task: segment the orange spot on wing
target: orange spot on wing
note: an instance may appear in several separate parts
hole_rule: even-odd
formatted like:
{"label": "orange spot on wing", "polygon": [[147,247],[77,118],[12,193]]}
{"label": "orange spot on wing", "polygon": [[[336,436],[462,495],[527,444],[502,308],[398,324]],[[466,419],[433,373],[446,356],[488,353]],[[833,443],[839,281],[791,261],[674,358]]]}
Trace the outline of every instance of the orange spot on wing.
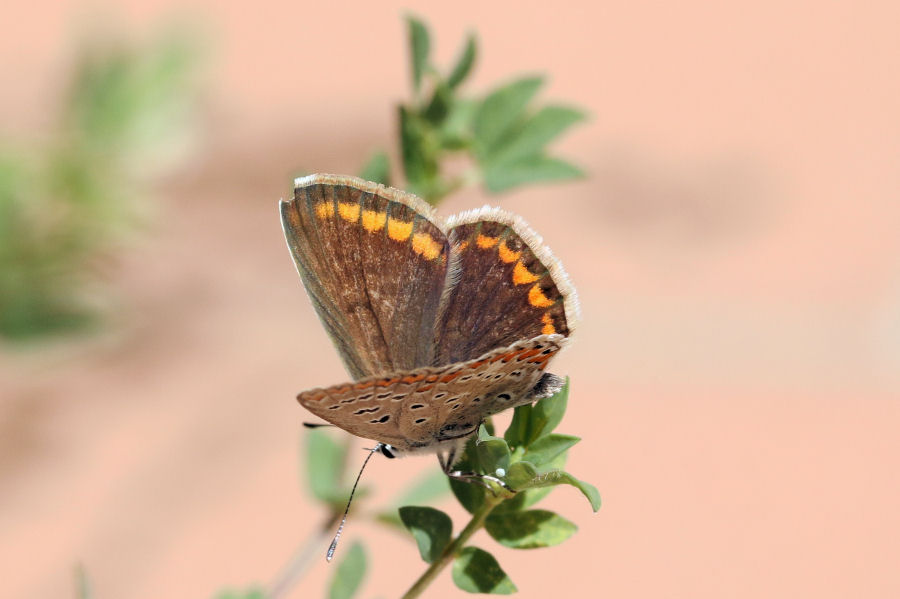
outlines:
{"label": "orange spot on wing", "polygon": [[555,334],[556,330],[553,323],[553,320],[549,313],[544,313],[541,320],[544,325],[542,329],[542,334],[546,335],[550,335]]}
{"label": "orange spot on wing", "polygon": [[477,246],[482,249],[488,249],[494,246],[498,243],[499,237],[490,237],[479,234],[476,241]]}
{"label": "orange spot on wing", "polygon": [[538,280],[539,277],[528,270],[520,260],[515,266],[513,272],[513,280],[514,284],[518,285],[532,283]]}
{"label": "orange spot on wing", "polygon": [[498,253],[501,260],[506,263],[511,263],[517,261],[521,257],[522,253],[521,251],[514,252],[508,248],[505,241],[501,242],[498,248]]}
{"label": "orange spot on wing", "polygon": [[413,235],[412,246],[414,251],[429,260],[437,258],[440,254],[442,249],[442,245],[434,240],[428,233],[418,233]]}
{"label": "orange spot on wing", "polygon": [[404,241],[408,239],[411,234],[413,226],[413,222],[405,222],[389,218],[387,222],[388,230],[388,236],[395,241]]}
{"label": "orange spot on wing", "polygon": [[419,392],[424,392],[429,390],[433,388],[435,386],[432,384],[428,384],[430,385],[426,385],[417,390]]}
{"label": "orange spot on wing", "polygon": [[378,212],[370,210],[363,210],[362,215],[362,224],[365,230],[371,232],[379,231],[384,228],[386,221],[386,212]]}
{"label": "orange spot on wing", "polygon": [[535,284],[529,291],[528,296],[529,303],[533,306],[543,308],[552,306],[555,302],[546,297],[539,285]]}
{"label": "orange spot on wing", "polygon": [[452,381],[456,378],[461,375],[461,371],[456,371],[458,372],[451,373],[446,375],[440,379],[442,383],[447,383]]}
{"label": "orange spot on wing", "polygon": [[408,375],[410,376],[403,377],[401,380],[405,383],[413,383],[423,379],[425,375]]}
{"label": "orange spot on wing", "polygon": [[345,203],[338,203],[338,214],[346,221],[355,223],[358,220],[360,212],[360,208],[359,204]]}
{"label": "orange spot on wing", "polygon": [[320,218],[323,219],[334,216],[335,211],[333,203],[329,202],[324,202],[316,205],[315,208],[316,215]]}
{"label": "orange spot on wing", "polygon": [[469,245],[469,241],[462,241],[456,248],[458,252],[461,252],[467,249]]}
{"label": "orange spot on wing", "polygon": [[517,351],[506,354],[503,357],[503,362],[506,363],[510,362],[511,360],[523,352],[525,350],[517,350]]}

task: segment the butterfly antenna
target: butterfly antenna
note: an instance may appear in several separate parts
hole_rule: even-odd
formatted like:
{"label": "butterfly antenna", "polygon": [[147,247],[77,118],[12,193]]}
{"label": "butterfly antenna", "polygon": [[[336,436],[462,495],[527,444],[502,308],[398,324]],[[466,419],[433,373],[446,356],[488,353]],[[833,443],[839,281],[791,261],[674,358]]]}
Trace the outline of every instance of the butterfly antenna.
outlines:
{"label": "butterfly antenna", "polygon": [[352,500],[362,474],[369,460],[375,453],[381,449],[383,443],[377,443],[370,451],[369,455],[365,459],[352,488],[350,495],[338,529],[330,545],[326,555],[326,559],[329,563],[332,559],[346,522]]}

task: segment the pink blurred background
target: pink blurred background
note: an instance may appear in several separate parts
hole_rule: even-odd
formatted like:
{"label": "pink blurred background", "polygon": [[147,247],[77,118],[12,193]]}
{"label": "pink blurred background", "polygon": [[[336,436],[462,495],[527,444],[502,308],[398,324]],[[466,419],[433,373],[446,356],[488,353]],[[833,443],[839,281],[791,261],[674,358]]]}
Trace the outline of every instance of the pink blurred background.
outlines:
{"label": "pink blurred background", "polygon": [[[573,102],[593,115],[556,148],[590,173],[582,182],[531,188],[492,200],[524,216],[562,259],[579,292],[584,314],[576,344],[557,360],[555,370],[573,377],[569,409],[561,430],[584,438],[572,454],[569,470],[599,487],[605,503],[596,515],[570,487],[556,490],[545,503],[579,524],[579,533],[562,546],[528,552],[499,548],[482,532],[474,542],[494,553],[526,598],[557,593],[606,597],[900,597],[900,220],[900,52],[898,3],[805,2],[569,3],[520,2],[298,3],[125,0],[113,8],[79,2],[20,2],[6,8],[0,47],[0,127],[4,135],[41,137],[83,25],[104,15],[109,26],[139,40],[171,17],[187,14],[210,40],[204,141],[194,160],[156,188],[155,221],[120,257],[114,280],[124,298],[117,332],[36,350],[0,352],[0,552],[6,597],[73,597],[72,567],[83,562],[98,598],[210,597],[222,587],[267,584],[323,517],[298,476],[302,413],[293,396],[304,388],[338,382],[346,375],[301,289],[282,237],[275,207],[298,171],[355,172],[373,149],[394,146],[394,104],[409,95],[403,13],[408,9],[430,23],[438,62],[450,63],[467,28],[478,30],[482,54],[469,90],[480,90],[522,72],[546,72],[551,80],[542,98]],[[346,534],[375,549],[363,597],[398,597],[424,567],[412,542],[358,518]],[[421,458],[371,464],[365,479],[376,491],[373,506],[435,462]],[[320,560],[290,597],[321,597],[333,569]],[[470,190],[441,206],[445,214],[482,204],[487,197]],[[445,572],[428,596],[460,596]],[[449,498],[440,505],[462,517]]]}

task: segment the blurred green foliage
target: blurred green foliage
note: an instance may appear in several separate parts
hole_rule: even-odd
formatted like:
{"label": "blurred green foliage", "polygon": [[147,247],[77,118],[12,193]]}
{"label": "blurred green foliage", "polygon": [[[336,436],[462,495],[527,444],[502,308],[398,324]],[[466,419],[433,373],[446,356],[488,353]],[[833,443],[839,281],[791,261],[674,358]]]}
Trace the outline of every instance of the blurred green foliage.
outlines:
{"label": "blurred green foliage", "polygon": [[[478,50],[475,34],[468,35],[454,64],[445,76],[432,62],[430,35],[425,23],[410,15],[407,24],[411,60],[412,100],[398,107],[398,135],[405,188],[435,205],[450,193],[465,186],[480,184],[490,193],[500,193],[525,184],[578,178],[584,175],[580,169],[566,161],[549,155],[547,146],[572,126],[584,120],[586,114],[577,108],[560,105],[535,106],[534,99],[544,82],[542,76],[526,76],[503,84],[481,97],[464,95],[459,88],[468,78],[476,61]],[[389,160],[385,152],[377,152],[361,171],[362,178],[392,185]],[[468,168],[455,172],[450,169],[447,159],[460,157],[468,161]]]}
{"label": "blurred green foliage", "polygon": [[97,323],[103,301],[103,269],[109,254],[138,221],[139,203],[148,179],[167,169],[184,156],[194,129],[192,122],[199,92],[198,77],[199,47],[188,30],[172,28],[148,44],[136,46],[104,38],[93,39],[79,52],[55,125],[46,143],[37,148],[5,141],[0,146],[0,335],[13,342],[82,329]]}

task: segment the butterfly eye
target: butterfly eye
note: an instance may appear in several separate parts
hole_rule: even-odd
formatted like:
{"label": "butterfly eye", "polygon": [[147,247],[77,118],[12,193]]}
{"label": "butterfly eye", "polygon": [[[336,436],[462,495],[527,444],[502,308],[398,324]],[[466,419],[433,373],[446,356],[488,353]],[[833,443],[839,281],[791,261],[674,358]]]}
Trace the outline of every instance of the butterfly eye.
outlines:
{"label": "butterfly eye", "polygon": [[391,445],[387,444],[383,444],[380,449],[382,454],[386,457],[392,459],[396,457],[396,454],[394,453],[394,449]]}

